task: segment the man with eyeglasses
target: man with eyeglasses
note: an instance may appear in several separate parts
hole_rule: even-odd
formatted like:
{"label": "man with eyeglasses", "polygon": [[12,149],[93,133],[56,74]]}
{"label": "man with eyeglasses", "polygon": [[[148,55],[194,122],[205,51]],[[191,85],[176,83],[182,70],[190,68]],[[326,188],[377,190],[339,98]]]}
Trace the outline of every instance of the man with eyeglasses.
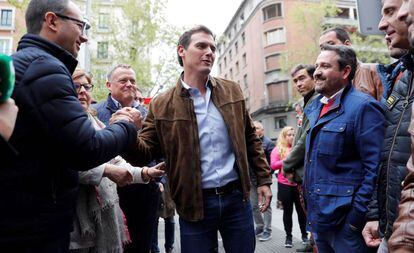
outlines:
{"label": "man with eyeglasses", "polygon": [[89,90],[93,87],[82,84],[74,85],[71,76],[77,65],[76,57],[82,43],[87,41],[85,31],[89,26],[82,19],[80,10],[73,2],[66,0],[33,0],[29,3],[26,13],[27,34],[20,40],[17,52],[12,56],[16,73],[16,86],[12,97],[19,108],[15,129],[9,141],[18,152],[18,157],[12,160],[9,165],[0,164],[0,197],[2,201],[0,208],[0,248],[2,252],[67,252],[69,247],[69,235],[72,229],[73,216],[78,189],[78,170],[87,170],[108,161],[119,154],[123,156],[134,143],[137,137],[137,128],[124,116],[119,116],[111,126],[99,131],[95,130],[77,98],[76,88],[81,87]]}

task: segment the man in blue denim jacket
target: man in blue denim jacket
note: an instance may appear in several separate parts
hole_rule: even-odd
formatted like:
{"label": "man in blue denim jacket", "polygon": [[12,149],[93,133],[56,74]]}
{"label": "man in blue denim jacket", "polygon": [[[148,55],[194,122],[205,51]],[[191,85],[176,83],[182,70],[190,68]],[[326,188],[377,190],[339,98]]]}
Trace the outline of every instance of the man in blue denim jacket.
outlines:
{"label": "man in blue denim jacket", "polygon": [[384,131],[384,119],[382,106],[370,96],[355,90],[350,83],[354,76],[357,62],[355,53],[350,47],[325,45],[321,47],[321,52],[316,61],[314,77],[315,81],[315,90],[322,95],[313,101],[305,110],[310,123],[310,128],[306,139],[305,174],[304,184],[308,215],[308,227],[315,235],[319,253],[332,252],[366,252],[366,246],[362,237],[361,231],[365,223],[365,215],[368,203],[371,198],[377,174]]}

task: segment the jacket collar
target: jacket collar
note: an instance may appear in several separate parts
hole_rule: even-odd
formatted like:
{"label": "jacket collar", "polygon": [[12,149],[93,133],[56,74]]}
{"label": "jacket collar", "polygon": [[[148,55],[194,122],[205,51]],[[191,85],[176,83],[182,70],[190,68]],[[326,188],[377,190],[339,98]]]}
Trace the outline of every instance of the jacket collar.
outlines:
{"label": "jacket collar", "polygon": [[109,111],[111,111],[111,113],[112,113],[116,112],[119,108],[118,107],[114,102],[111,96],[111,93],[109,93],[107,99],[107,106],[106,106]]}
{"label": "jacket collar", "polygon": [[[184,73],[183,71],[180,75],[176,84],[176,95],[184,97],[190,97],[190,94],[188,90],[183,86],[182,79],[184,75]],[[211,88],[213,88],[217,86],[217,81],[213,77],[209,75],[208,78],[207,85],[210,85]]]}
{"label": "jacket collar", "polygon": [[[348,84],[344,89],[339,98],[335,99],[335,100],[332,106],[331,106],[329,110],[323,117],[319,119],[319,115],[323,105],[318,99],[313,100],[309,107],[305,109],[305,112],[311,124],[311,126],[313,125],[314,126],[322,124],[335,118],[344,113],[344,108],[342,105],[345,96],[354,89],[352,85]],[[322,95],[319,95],[318,98],[322,98]]]}
{"label": "jacket collar", "polygon": [[64,49],[58,45],[50,41],[45,39],[38,35],[32,34],[25,34],[19,42],[18,46],[17,51],[24,49],[24,48],[35,47],[39,48],[55,57],[63,63],[72,75],[78,63],[78,62],[74,56]]}

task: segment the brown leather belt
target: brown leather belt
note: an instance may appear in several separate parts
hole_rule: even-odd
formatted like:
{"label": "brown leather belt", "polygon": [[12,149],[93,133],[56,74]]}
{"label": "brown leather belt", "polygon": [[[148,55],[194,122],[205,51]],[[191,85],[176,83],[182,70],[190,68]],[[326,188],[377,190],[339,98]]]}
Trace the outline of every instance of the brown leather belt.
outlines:
{"label": "brown leather belt", "polygon": [[228,194],[232,192],[236,189],[242,189],[238,180],[237,180],[235,181],[230,182],[223,186],[214,188],[210,188],[202,189],[203,193],[207,194],[224,195]]}

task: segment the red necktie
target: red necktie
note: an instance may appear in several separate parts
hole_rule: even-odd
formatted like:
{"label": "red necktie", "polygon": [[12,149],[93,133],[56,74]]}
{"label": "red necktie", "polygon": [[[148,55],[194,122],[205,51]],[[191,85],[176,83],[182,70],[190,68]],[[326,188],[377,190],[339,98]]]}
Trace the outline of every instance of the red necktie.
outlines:
{"label": "red necktie", "polygon": [[328,112],[330,107],[333,105],[334,101],[334,99],[330,99],[332,100],[329,100],[327,104],[324,104],[320,113],[319,118],[320,118]]}

